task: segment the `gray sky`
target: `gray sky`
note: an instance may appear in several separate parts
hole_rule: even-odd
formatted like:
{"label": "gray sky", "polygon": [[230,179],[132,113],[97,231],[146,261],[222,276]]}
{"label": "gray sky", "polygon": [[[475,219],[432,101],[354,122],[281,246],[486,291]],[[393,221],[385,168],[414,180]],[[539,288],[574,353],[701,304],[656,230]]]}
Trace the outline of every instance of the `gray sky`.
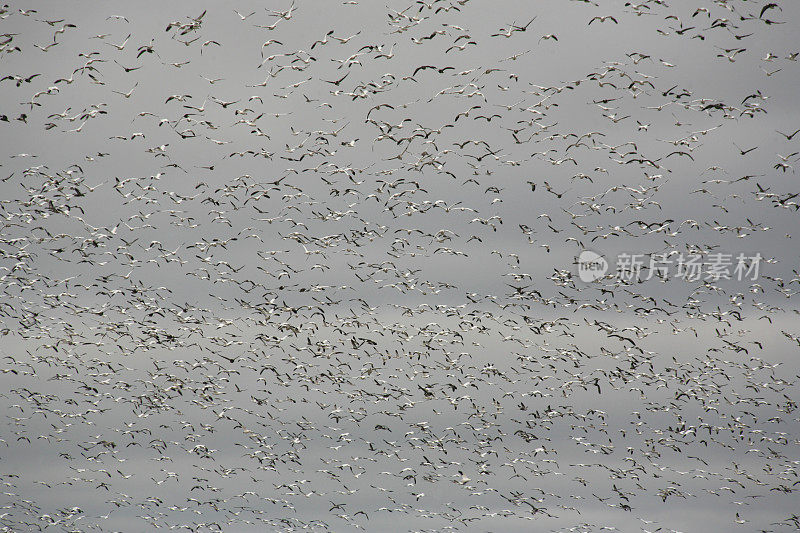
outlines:
{"label": "gray sky", "polygon": [[[785,2],[526,2],[311,2],[277,3],[55,4],[3,7],[0,192],[0,302],[2,406],[0,527],[6,530],[131,531],[165,527],[206,531],[321,530],[414,531],[667,531],[796,530],[798,334],[796,221],[798,206],[797,4]],[[667,275],[623,280],[615,273],[619,254],[668,254]],[[712,279],[706,274],[716,252],[734,263],[738,254],[763,257],[755,279]],[[590,282],[579,280],[576,258],[585,249],[601,254],[610,266],[604,277]],[[696,281],[676,277],[680,255],[700,254],[707,267]]]}

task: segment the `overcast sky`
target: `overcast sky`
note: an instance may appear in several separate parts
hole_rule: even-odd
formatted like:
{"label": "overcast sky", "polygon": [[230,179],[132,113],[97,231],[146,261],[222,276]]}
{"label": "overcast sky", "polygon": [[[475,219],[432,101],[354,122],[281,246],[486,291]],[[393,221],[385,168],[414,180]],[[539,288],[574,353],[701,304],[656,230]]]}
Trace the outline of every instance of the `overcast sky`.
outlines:
{"label": "overcast sky", "polygon": [[[349,530],[386,531],[717,531],[796,530],[798,466],[798,197],[798,4],[789,2],[504,2],[299,2],[61,3],[4,6],[0,44],[0,288],[0,401],[6,416],[0,434],[0,526],[6,530],[139,531],[162,527],[206,531]],[[609,269],[592,282],[580,279],[576,257],[586,250],[603,257]],[[620,257],[639,256],[645,267],[633,277],[617,273]],[[704,265],[697,280],[679,277],[680,263],[696,255]],[[740,253],[752,268],[744,280],[734,270]],[[651,257],[662,257],[663,276],[650,272]],[[723,278],[708,274],[715,260]]]}

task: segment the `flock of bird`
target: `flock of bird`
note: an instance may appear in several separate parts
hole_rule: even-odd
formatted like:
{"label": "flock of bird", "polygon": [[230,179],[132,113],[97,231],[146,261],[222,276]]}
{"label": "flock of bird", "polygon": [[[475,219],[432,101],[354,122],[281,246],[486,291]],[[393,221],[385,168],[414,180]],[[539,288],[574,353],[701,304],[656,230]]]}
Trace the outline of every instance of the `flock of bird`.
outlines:
{"label": "flock of bird", "polygon": [[[757,0],[644,0],[611,6],[589,0],[507,3],[467,0],[343,1],[279,0],[269,3],[129,5],[8,4],[0,8],[0,380],[0,531],[353,531],[783,531],[800,530],[799,260],[793,234],[800,213],[798,109],[798,4]],[[754,275],[681,278],[646,261],[639,277],[618,276],[613,258],[620,253],[665,257],[759,254],[764,260]],[[594,283],[579,280],[574,262],[583,249],[602,253],[612,268]]]}

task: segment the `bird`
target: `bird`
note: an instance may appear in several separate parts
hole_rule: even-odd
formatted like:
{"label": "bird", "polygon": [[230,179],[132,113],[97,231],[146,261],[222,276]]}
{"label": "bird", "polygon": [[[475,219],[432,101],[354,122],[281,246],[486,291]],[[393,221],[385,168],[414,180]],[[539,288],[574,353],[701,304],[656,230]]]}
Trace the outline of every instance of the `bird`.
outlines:
{"label": "bird", "polygon": [[746,155],[750,152],[755,150],[759,147],[757,146],[744,150],[739,147],[739,146],[734,143],[734,145],[739,151],[742,156]]}
{"label": "bird", "polygon": [[243,15],[236,10],[234,9],[233,11],[235,12],[240,19],[240,20],[244,21],[256,13],[255,11],[250,13],[246,15]]}
{"label": "bird", "polygon": [[606,20],[610,20],[616,24],[618,24],[618,23],[617,19],[610,15],[606,16],[596,16],[591,19],[587,25],[591,25],[594,21],[605,22]]}
{"label": "bird", "polygon": [[131,97],[133,93],[133,92],[138,85],[137,81],[132,88],[127,92],[126,93],[119,91],[114,90],[113,92],[121,95],[125,98],[127,99]]}
{"label": "bird", "polygon": [[775,131],[778,133],[782,136],[786,138],[787,141],[791,141],[797,133],[800,133],[800,129],[797,130],[790,134],[786,134],[779,131]]}
{"label": "bird", "polygon": [[119,51],[123,51],[125,47],[132,34],[129,33],[122,43],[118,44],[108,42],[104,43],[106,44],[113,47]]}

